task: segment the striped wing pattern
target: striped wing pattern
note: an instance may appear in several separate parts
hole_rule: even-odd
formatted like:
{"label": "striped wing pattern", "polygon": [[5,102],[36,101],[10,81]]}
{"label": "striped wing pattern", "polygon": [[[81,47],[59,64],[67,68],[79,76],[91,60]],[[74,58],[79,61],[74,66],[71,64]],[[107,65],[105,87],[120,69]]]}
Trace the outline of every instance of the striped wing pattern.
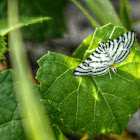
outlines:
{"label": "striped wing pattern", "polygon": [[106,44],[106,49],[110,56],[114,62],[115,63],[120,63],[122,62],[127,58],[130,53],[130,48],[133,46],[135,38],[135,33],[131,31],[130,31],[126,33],[122,36],[121,36],[118,38],[111,41],[109,40]]}
{"label": "striped wing pattern", "polygon": [[101,49],[100,48],[100,52],[97,51],[93,52],[93,54],[89,56],[89,58],[87,59],[82,63],[75,69],[74,74],[75,77],[79,77],[89,75],[95,76],[100,75],[106,74],[109,70],[108,66],[109,60],[108,56],[103,53]]}
{"label": "striped wing pattern", "polygon": [[[109,39],[106,44],[105,44],[101,42],[99,43],[99,47],[95,49],[95,53],[94,51],[92,55],[91,55],[75,69],[74,74],[75,77],[79,77],[88,75],[97,76],[104,75],[110,71],[110,67],[116,63],[120,63],[124,61],[128,56],[130,53],[130,48],[133,46],[135,38],[135,33],[131,31],[128,32],[118,38],[111,41]],[[112,70],[116,73],[118,71],[114,70]]]}

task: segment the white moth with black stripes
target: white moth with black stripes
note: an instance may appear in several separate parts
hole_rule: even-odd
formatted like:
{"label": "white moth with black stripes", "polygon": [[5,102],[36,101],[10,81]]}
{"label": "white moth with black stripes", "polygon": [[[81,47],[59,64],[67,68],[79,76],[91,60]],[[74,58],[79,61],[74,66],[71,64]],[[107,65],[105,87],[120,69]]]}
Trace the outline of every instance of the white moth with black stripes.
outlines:
{"label": "white moth with black stripes", "polygon": [[114,73],[117,73],[117,70],[115,66],[114,67],[115,62],[116,64],[121,63],[127,58],[130,53],[130,50],[133,45],[134,45],[135,37],[135,33],[132,31],[130,31],[126,33],[118,38],[112,40],[112,41],[110,40],[114,32],[115,28],[114,28],[109,38],[109,39],[106,44],[99,42],[99,47],[90,51],[94,51],[89,57],[76,68],[74,72],[74,76],[77,78],[83,76],[89,75],[94,76],[92,77],[104,75],[109,72],[110,77],[112,80],[110,72],[110,68],[112,69]]}

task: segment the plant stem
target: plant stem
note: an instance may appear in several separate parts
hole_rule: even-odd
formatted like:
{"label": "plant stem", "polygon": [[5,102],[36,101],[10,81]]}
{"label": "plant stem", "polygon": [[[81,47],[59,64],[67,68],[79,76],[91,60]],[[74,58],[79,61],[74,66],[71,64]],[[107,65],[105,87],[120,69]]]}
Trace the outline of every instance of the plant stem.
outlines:
{"label": "plant stem", "polygon": [[80,9],[87,17],[90,22],[94,28],[100,28],[100,26],[98,24],[89,14],[79,3],[74,0],[70,0],[77,5]]}
{"label": "plant stem", "polygon": [[[36,92],[33,87],[33,85],[31,82],[31,78],[32,76],[29,68],[27,59],[26,57],[21,33],[19,29],[16,30],[9,33],[9,45],[11,60],[13,69],[15,73],[14,72],[13,78],[15,89],[18,100],[21,104],[22,110],[25,112],[21,112],[24,114],[21,114],[23,119],[23,125],[28,139],[33,140],[55,140],[52,129],[51,129],[49,120],[39,99]],[[18,0],[8,0],[8,21],[9,27],[11,27],[16,24],[18,23]]]}
{"label": "plant stem", "polygon": [[101,25],[105,25],[106,24],[111,23],[115,26],[122,26],[122,25],[117,14],[114,9],[110,1],[108,0],[84,0],[87,5],[93,14],[97,18]]}
{"label": "plant stem", "polygon": [[51,18],[49,17],[38,17],[36,18],[30,19],[26,18],[22,21],[21,19],[21,21],[16,23],[17,24],[13,24],[10,28],[8,26],[6,27],[1,31],[0,32],[1,35],[4,36],[10,32],[16,29],[20,28],[24,26],[29,26],[27,25],[34,24],[40,22],[42,22],[46,20],[51,20]]}

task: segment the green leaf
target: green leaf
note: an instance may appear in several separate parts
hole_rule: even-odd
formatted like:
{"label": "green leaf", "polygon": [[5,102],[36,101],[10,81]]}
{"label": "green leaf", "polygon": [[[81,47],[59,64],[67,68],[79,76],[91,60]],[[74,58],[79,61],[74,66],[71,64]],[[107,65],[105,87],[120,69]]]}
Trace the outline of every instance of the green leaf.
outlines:
{"label": "green leaf", "polygon": [[111,3],[109,0],[84,0],[87,5],[93,14],[94,16],[95,14],[95,16],[100,23],[101,25],[105,25],[106,24],[111,23],[115,26],[120,26],[121,24],[121,23],[116,12]]}
{"label": "green leaf", "polygon": [[[136,44],[132,49],[132,53],[131,54],[124,63],[124,65],[118,65],[117,68],[118,72],[116,74],[111,71],[112,79],[110,79],[109,74],[104,75],[95,77],[87,76],[79,78],[74,78],[73,73],[74,69],[83,61],[86,48],[88,49],[89,45],[87,44],[91,44],[91,40],[97,42],[100,40],[106,42],[114,27],[110,24],[96,30],[93,37],[91,36],[84,40],[80,47],[74,54],[75,58],[74,58],[59,54],[50,52],[42,57],[38,62],[40,68],[37,73],[37,78],[40,83],[40,87],[42,95],[43,100],[46,100],[49,104],[57,109],[59,113],[59,117],[58,122],[61,122],[64,128],[69,128],[73,131],[73,135],[78,132],[83,134],[88,133],[94,136],[96,136],[102,133],[108,135],[114,133],[121,134],[126,127],[129,121],[131,115],[135,113],[138,110],[140,93],[140,57],[139,52],[136,48]],[[123,34],[124,30],[117,26],[115,32],[112,38],[117,38],[118,36]],[[77,53],[81,52],[82,57]],[[97,47],[99,46],[93,46],[90,48]],[[84,51],[81,50],[84,49]]]}
{"label": "green leaf", "polygon": [[[15,94],[12,78],[12,71],[10,70],[7,70],[0,72],[0,108],[0,139],[3,140],[25,140],[27,139],[24,132],[22,124],[22,119],[20,119],[24,117],[20,117],[21,113],[23,115],[24,110],[23,112],[21,105],[21,101],[16,99]],[[38,85],[35,85],[34,83],[33,88],[36,90],[37,94],[36,96],[40,96],[40,101],[43,103],[41,99],[40,89],[39,89]],[[31,132],[29,129],[28,133],[30,134]],[[38,133],[40,131],[39,129]],[[20,116],[19,114],[20,112]],[[42,115],[41,113],[40,115]]]}
{"label": "green leaf", "polygon": [[124,26],[127,30],[132,30],[132,27],[130,19],[130,14],[131,10],[130,5],[128,2],[128,0],[120,0],[120,11],[119,15],[120,19]]}
{"label": "green leaf", "polygon": [[28,18],[22,17],[19,23],[12,26],[13,27],[8,27],[6,20],[1,20],[0,23],[0,28],[1,26],[0,31],[0,35],[4,36],[5,35],[9,33],[11,31],[22,27],[27,26],[31,24],[33,24],[45,21],[45,20],[49,20],[52,18],[46,17],[36,17]]}
{"label": "green leaf", "polygon": [[57,140],[68,140],[63,134],[60,129],[57,125],[53,125],[53,129],[55,133],[55,135]]}
{"label": "green leaf", "polygon": [[84,60],[84,56],[88,48],[89,47],[92,40],[94,34],[91,35],[84,39],[82,43],[75,51],[72,56],[76,58],[78,58],[82,60]]}
{"label": "green leaf", "polygon": [[8,48],[7,50],[6,45],[7,44],[4,40],[5,38],[4,37],[0,35],[0,60],[6,59],[5,58],[5,56],[3,54],[7,52]]}
{"label": "green leaf", "polygon": [[[92,53],[91,51],[90,53],[85,51],[89,50],[87,51],[92,50],[98,47],[99,43],[98,42],[100,41],[106,43],[109,38],[112,31],[114,27],[113,25],[109,23],[109,24],[106,25],[100,28],[96,28],[96,29],[93,35],[88,36],[76,50],[73,54],[72,56],[76,58],[78,58],[84,60],[89,57],[89,55],[93,54]],[[122,27],[116,26],[115,29],[114,33],[112,37],[113,38],[115,38],[116,36],[116,38],[124,34],[125,31],[124,30]]]}
{"label": "green leaf", "polygon": [[[33,40],[39,42],[43,41],[47,38],[54,37],[62,37],[64,32],[66,29],[64,15],[64,9],[66,5],[67,1],[68,0],[31,0],[30,2],[27,0],[20,0],[19,3],[19,12],[21,17],[43,17],[51,17],[54,19],[50,21],[46,23],[46,22],[42,24],[35,24],[31,26],[24,27],[24,29],[22,29],[23,33],[25,39],[28,39]],[[0,14],[1,19],[6,19],[7,9],[7,1],[3,0],[5,1],[0,1],[0,8],[2,12]]]}
{"label": "green leaf", "polygon": [[11,70],[8,70],[0,72],[0,106],[0,139],[5,140],[17,140],[22,139],[20,140],[25,140],[25,137],[21,121],[21,119],[20,119],[17,107],[20,105],[16,103],[16,102],[14,89],[12,81],[12,75]]}

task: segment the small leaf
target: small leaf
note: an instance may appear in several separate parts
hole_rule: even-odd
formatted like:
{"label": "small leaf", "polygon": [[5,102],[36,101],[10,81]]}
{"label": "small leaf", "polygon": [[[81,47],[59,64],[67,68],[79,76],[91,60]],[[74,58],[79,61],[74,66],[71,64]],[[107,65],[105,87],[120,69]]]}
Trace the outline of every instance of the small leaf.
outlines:
{"label": "small leaf", "polygon": [[[56,117],[59,123],[61,122],[65,128],[70,128],[73,132],[73,134],[78,132],[83,134],[87,133],[96,136],[102,133],[107,135],[115,133],[120,134],[126,127],[129,121],[131,115],[135,113],[138,109],[139,103],[140,91],[140,56],[137,50],[136,45],[132,47],[132,51],[130,56],[124,61],[124,65],[117,65],[118,72],[116,74],[111,71],[112,79],[110,79],[109,74],[104,75],[95,77],[87,76],[79,78],[74,78],[73,73],[74,69],[82,62],[85,57],[85,50],[89,48],[89,44],[92,44],[90,50],[97,46],[99,40],[106,42],[108,39],[113,28],[114,27],[110,24],[96,30],[93,36],[94,37],[90,36],[85,40],[83,42],[73,55],[77,58],[74,58],[55,53],[50,52],[46,55],[41,58],[38,62],[40,68],[37,73],[37,78],[40,83],[40,87],[42,95],[43,100],[45,100],[58,110],[59,114],[59,118]],[[124,29],[117,27],[112,38],[116,38],[124,33]],[[94,46],[94,41],[97,44]]]}
{"label": "small leaf", "polygon": [[57,140],[68,140],[63,134],[60,129],[57,125],[53,125],[53,129]]}
{"label": "small leaf", "polygon": [[4,40],[5,38],[4,37],[0,35],[0,60],[6,59],[5,58],[5,56],[3,54],[7,52],[8,48],[7,50],[6,45],[7,44]]}
{"label": "small leaf", "polygon": [[9,33],[9,32],[18,28],[20,28],[24,26],[29,26],[27,25],[34,24],[40,22],[42,22],[46,20],[50,20],[52,18],[46,17],[36,17],[28,18],[22,17],[20,22],[18,24],[11,26],[13,27],[8,27],[6,20],[2,20],[0,23],[0,28],[1,26],[0,31],[0,35],[4,36],[5,35]]}

